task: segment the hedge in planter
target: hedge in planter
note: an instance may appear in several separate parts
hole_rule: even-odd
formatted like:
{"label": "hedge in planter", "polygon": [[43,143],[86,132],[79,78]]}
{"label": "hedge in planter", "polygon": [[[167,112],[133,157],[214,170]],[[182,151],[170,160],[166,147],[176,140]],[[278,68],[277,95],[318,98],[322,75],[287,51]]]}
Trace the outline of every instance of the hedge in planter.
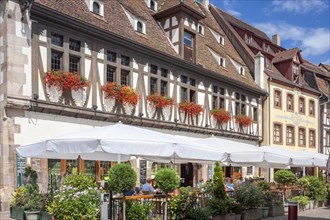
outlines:
{"label": "hedge in planter", "polygon": [[314,200],[318,202],[325,202],[327,198],[327,190],[326,183],[318,178],[319,177],[311,176],[305,176],[298,180],[299,185],[304,189],[304,195],[308,196],[311,200]]}

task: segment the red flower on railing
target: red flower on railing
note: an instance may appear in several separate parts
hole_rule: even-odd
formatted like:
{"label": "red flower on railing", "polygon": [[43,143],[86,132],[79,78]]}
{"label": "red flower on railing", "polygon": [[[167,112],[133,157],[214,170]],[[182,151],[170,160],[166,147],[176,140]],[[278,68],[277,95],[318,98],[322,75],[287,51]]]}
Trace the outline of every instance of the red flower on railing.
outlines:
{"label": "red flower on railing", "polygon": [[236,122],[240,125],[245,127],[251,125],[252,121],[252,120],[249,116],[243,115],[237,115],[236,118]]}
{"label": "red flower on railing", "polygon": [[46,73],[45,82],[48,87],[55,86],[59,88],[60,89],[68,90],[72,89],[76,91],[80,89],[84,89],[84,87],[89,87],[90,83],[85,77],[76,72],[70,73],[72,72],[64,72],[61,70],[51,70]]}
{"label": "red flower on railing", "polygon": [[53,70],[51,71],[49,71],[46,73],[45,82],[48,87],[55,86],[61,89],[63,88],[63,84],[64,78],[63,79],[64,72],[61,70],[56,70],[58,71]]}
{"label": "red flower on railing", "polygon": [[174,102],[174,100],[173,99],[166,96],[163,96],[155,94],[153,95],[151,95],[147,96],[147,99],[150,103],[154,104],[155,107],[158,108],[162,109],[168,106],[173,106]]}
{"label": "red flower on railing", "polygon": [[231,120],[231,117],[229,113],[228,113],[223,109],[216,108],[216,109],[211,110],[211,114],[220,124],[225,123],[226,123]]}
{"label": "red flower on railing", "polygon": [[190,102],[186,100],[184,100],[180,105],[179,107],[182,111],[186,112],[189,116],[198,116],[202,111],[203,113],[203,109],[202,106],[197,104],[193,102]]}
{"label": "red flower on railing", "polygon": [[119,85],[115,82],[110,82],[100,88],[104,91],[105,97],[106,98],[113,98],[117,100],[118,104],[122,104],[121,105],[128,103],[134,106],[136,106],[139,100],[139,95],[136,90],[128,86],[121,86]]}

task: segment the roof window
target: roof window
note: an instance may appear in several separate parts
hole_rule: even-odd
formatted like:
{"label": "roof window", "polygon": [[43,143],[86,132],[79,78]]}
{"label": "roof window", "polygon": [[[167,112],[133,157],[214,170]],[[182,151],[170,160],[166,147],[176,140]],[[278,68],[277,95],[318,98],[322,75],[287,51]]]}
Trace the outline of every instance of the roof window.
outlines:
{"label": "roof window", "polygon": [[100,16],[104,16],[104,0],[85,0],[86,5],[88,6],[89,10],[95,14]]}

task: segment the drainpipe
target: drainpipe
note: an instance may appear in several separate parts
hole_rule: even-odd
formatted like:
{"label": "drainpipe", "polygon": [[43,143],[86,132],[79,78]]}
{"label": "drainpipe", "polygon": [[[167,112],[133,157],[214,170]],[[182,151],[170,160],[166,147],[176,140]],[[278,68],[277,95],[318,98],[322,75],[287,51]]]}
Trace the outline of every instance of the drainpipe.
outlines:
{"label": "drainpipe", "polygon": [[[268,127],[269,131],[268,131],[269,133],[268,138],[269,146],[271,142],[271,119],[270,115],[271,103],[270,88],[270,84],[273,78],[271,77],[269,77],[268,82],[268,91],[269,95],[268,112]],[[272,178],[274,169],[270,168],[268,168],[268,181],[271,182],[273,178]]]}

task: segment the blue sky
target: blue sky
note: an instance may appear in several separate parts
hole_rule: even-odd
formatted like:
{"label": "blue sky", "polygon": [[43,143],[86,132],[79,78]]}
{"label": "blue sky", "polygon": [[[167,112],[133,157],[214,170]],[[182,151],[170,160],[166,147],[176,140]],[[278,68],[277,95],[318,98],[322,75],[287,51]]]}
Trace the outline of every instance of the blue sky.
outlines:
{"label": "blue sky", "polygon": [[330,4],[330,0],[210,0],[211,3],[219,7],[223,10],[235,16],[249,24],[254,26],[263,31],[271,38],[272,35],[277,33],[280,34],[281,40],[281,46],[287,49],[297,47],[301,49],[303,58],[308,60],[315,64],[319,64],[320,62],[330,64],[330,16],[329,12]]}

